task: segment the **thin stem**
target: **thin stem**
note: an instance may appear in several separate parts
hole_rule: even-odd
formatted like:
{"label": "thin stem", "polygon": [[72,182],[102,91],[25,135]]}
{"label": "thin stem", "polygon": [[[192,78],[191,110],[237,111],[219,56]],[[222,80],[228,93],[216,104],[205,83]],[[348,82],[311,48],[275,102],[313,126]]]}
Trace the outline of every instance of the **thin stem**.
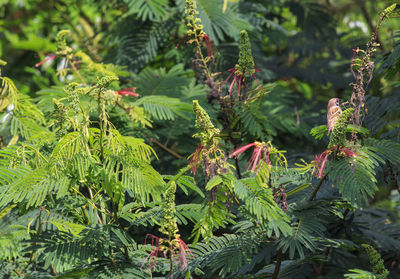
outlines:
{"label": "thin stem", "polygon": [[358,1],[358,4],[365,19],[369,27],[371,32],[375,32],[376,36],[376,40],[378,44],[379,43],[382,50],[384,50],[384,48],[379,37],[377,25],[375,27],[370,16],[368,13],[365,3],[365,1]]}
{"label": "thin stem", "polygon": [[237,157],[235,157],[235,161],[236,171],[239,179],[240,179],[242,178],[240,169],[239,162]]}
{"label": "thin stem", "polygon": [[277,258],[277,260],[274,271],[272,278],[273,279],[278,279],[280,269],[282,260],[283,253],[282,250],[284,248],[280,248],[278,251]]}
{"label": "thin stem", "polygon": [[151,136],[145,132],[142,133],[150,140],[150,141],[158,146],[172,155],[176,158],[179,159],[184,159],[184,157],[179,154],[166,146]]}
{"label": "thin stem", "polygon": [[[90,198],[93,199],[93,195],[92,191],[90,187],[88,187],[89,193]],[[96,213],[99,224],[102,224],[102,221],[98,213],[99,212]]]}
{"label": "thin stem", "polygon": [[82,82],[82,84],[86,86],[87,85],[85,81],[81,75],[78,70],[75,66],[72,60],[68,58],[67,59],[69,63],[70,63],[72,68],[77,75],[80,79]]}
{"label": "thin stem", "polygon": [[316,197],[317,193],[322,185],[322,184],[327,177],[329,175],[326,173],[320,180],[317,186],[312,193],[309,199],[308,198],[308,202],[310,202]]}
{"label": "thin stem", "polygon": [[203,64],[205,70],[208,77],[211,77],[210,71],[209,70],[205,59],[203,55],[201,50],[201,46],[199,41],[197,37],[196,40],[195,39],[197,45],[199,54]]}
{"label": "thin stem", "polygon": [[72,187],[72,188],[75,192],[81,196],[91,205],[99,211],[112,217],[111,214],[102,209],[98,207],[86,197],[78,190],[76,188]]}
{"label": "thin stem", "polygon": [[103,90],[99,90],[98,93],[98,109],[99,117],[100,135],[100,149],[101,155],[100,159],[102,164],[105,158],[104,155],[104,148],[103,144],[104,138],[104,128],[105,130],[104,123],[104,115],[102,106],[101,101],[101,91]]}

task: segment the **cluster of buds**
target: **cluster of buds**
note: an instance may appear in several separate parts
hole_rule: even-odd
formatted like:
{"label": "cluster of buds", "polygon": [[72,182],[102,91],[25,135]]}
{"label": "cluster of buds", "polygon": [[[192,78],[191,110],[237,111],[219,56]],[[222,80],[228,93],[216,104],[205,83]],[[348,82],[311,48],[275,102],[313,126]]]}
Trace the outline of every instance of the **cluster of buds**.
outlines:
{"label": "cluster of buds", "polygon": [[70,30],[63,30],[59,31],[56,37],[56,47],[57,49],[56,54],[52,53],[47,54],[45,59],[35,64],[35,68],[40,66],[46,62],[54,59],[58,56],[63,57],[67,57],[71,55],[73,50],[72,49],[72,48],[67,45],[66,41],[66,37],[70,35],[71,34]]}
{"label": "cluster of buds", "polygon": [[330,141],[328,146],[328,150],[329,149],[333,147],[343,147],[347,145],[346,134],[347,127],[348,125],[348,121],[350,117],[353,113],[354,112],[354,108],[349,108],[345,110],[344,110],[340,116],[338,118],[334,128],[330,136]]}
{"label": "cluster of buds", "polygon": [[203,29],[203,25],[201,24],[201,20],[198,16],[199,12],[197,10],[196,0],[186,0],[185,5],[185,15],[186,23],[189,28],[187,34],[190,39],[196,40],[201,39],[204,37],[205,33]]}
{"label": "cluster of buds", "polygon": [[206,112],[199,104],[197,100],[193,100],[193,110],[196,116],[195,126],[198,131],[197,133],[193,135],[193,137],[198,138],[199,138],[202,146],[207,146],[214,145],[217,140],[216,136],[220,133],[219,129],[214,127],[213,123],[211,121],[209,116]]}
{"label": "cluster of buds", "polygon": [[201,19],[198,16],[199,12],[197,10],[196,0],[186,0],[185,5],[185,16],[186,24],[189,28],[184,38],[188,36],[189,40],[187,43],[197,42],[198,44],[204,40],[206,44],[208,57],[213,57],[213,49],[214,47],[218,53],[218,50],[215,45],[204,31],[204,27],[201,23]]}
{"label": "cluster of buds", "polygon": [[[365,104],[365,93],[373,77],[373,73],[375,65],[373,59],[373,55],[376,51],[376,48],[379,47],[378,33],[377,32],[384,20],[388,18],[394,11],[396,7],[396,3],[385,9],[380,15],[377,22],[376,27],[369,42],[367,43],[366,50],[358,49],[353,49],[353,56],[351,61],[350,70],[356,82],[349,84],[354,88],[350,100],[350,104],[354,111],[352,115],[353,123],[358,126],[361,126],[363,117],[367,111]],[[354,142],[357,140],[356,133],[353,133],[352,139]]]}
{"label": "cluster of buds", "polygon": [[202,163],[206,176],[211,178],[218,174],[228,172],[229,166],[226,160],[224,152],[218,147],[219,141],[218,134],[221,133],[219,129],[214,127],[213,123],[211,121],[209,116],[199,104],[197,100],[193,100],[193,109],[196,116],[196,123],[195,125],[198,131],[193,137],[199,138],[201,143],[200,143],[191,157],[189,164],[193,173],[196,173],[197,167]]}
{"label": "cluster of buds", "polygon": [[171,261],[175,262],[183,270],[187,265],[187,255],[191,254],[190,250],[183,240],[180,238],[176,221],[175,197],[176,189],[176,182],[171,182],[165,193],[165,202],[162,207],[163,213],[163,217],[159,231],[165,236],[162,238],[149,234],[146,235],[146,241],[149,237],[151,240],[151,244],[155,247],[151,252],[149,256],[149,269],[152,269],[156,264],[158,256],[161,253],[165,257],[169,256]]}
{"label": "cluster of buds", "polygon": [[71,34],[70,30],[62,30],[57,34],[56,39],[56,44],[57,50],[56,55],[59,56],[65,56],[63,57],[70,55],[72,52],[72,48],[67,45],[66,41],[66,37],[70,35]]}
{"label": "cluster of buds", "polygon": [[68,110],[69,110],[68,106],[53,98],[54,110],[52,114],[55,119],[54,125],[53,126],[56,130],[56,136],[60,138],[66,134],[67,132],[68,127],[66,127],[66,124],[68,116]]}
{"label": "cluster of buds", "polygon": [[118,81],[119,79],[118,77],[114,75],[109,75],[111,76],[107,76],[103,77],[97,82],[96,87],[100,89],[103,89],[107,87],[114,81]]}
{"label": "cluster of buds", "polygon": [[261,87],[255,75],[256,71],[257,72],[251,50],[251,46],[248,34],[245,30],[242,30],[240,34],[239,57],[238,62],[234,68],[228,70],[230,74],[225,82],[226,82],[230,79],[232,75],[234,76],[229,88],[229,96],[231,95],[234,84],[237,84],[237,95],[240,96],[241,89],[242,85],[244,85],[246,78],[253,78],[257,83],[260,89]]}

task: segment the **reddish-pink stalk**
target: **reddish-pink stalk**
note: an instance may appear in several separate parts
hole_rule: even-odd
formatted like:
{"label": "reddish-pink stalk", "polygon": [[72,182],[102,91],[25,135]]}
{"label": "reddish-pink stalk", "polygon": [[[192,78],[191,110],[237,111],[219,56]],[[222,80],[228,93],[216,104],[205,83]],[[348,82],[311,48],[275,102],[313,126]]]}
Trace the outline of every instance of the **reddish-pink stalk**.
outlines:
{"label": "reddish-pink stalk", "polygon": [[181,270],[185,270],[183,269],[187,267],[187,254],[193,256],[192,252],[191,251],[187,245],[182,239],[178,238],[179,248],[179,259]]}
{"label": "reddish-pink stalk", "polygon": [[229,95],[231,95],[232,89],[237,77],[238,76],[234,75],[234,78],[230,86],[228,91],[229,93]]}
{"label": "reddish-pink stalk", "polygon": [[347,147],[343,147],[337,148],[337,146],[335,146],[331,148],[326,150],[319,155],[315,157],[314,161],[316,162],[316,168],[313,173],[313,176],[316,171],[318,172],[317,177],[321,179],[324,175],[324,169],[328,158],[331,153],[336,149],[343,152],[346,158],[347,157],[352,157],[356,156],[356,154],[352,149]]}
{"label": "reddish-pink stalk", "polygon": [[210,40],[209,36],[205,34],[203,35],[205,36],[203,36],[206,43],[207,51],[208,56],[210,57],[214,56],[213,51],[213,46],[219,55],[219,52],[217,48],[212,40]]}
{"label": "reddish-pink stalk", "polygon": [[241,85],[242,77],[240,76],[238,76],[239,80],[238,85],[238,96],[240,96]]}
{"label": "reddish-pink stalk", "polygon": [[55,58],[56,58],[57,55],[56,54],[52,54],[52,55],[45,56],[47,57],[45,59],[41,61],[36,64],[35,63],[35,67],[39,67],[40,66],[46,62]]}
{"label": "reddish-pink stalk", "polygon": [[191,172],[194,174],[192,175],[196,175],[197,171],[197,166],[199,162],[201,153],[204,148],[200,143],[196,148],[189,161],[189,166],[191,166]]}
{"label": "reddish-pink stalk", "polygon": [[117,94],[122,95],[127,95],[135,97],[139,97],[140,95],[134,91],[137,89],[135,87],[131,87],[129,88],[125,88],[115,92],[117,92]]}
{"label": "reddish-pink stalk", "polygon": [[256,78],[255,74],[252,74],[253,77],[256,82],[257,82],[259,89],[261,89],[261,87],[260,83],[259,83],[257,78]]}
{"label": "reddish-pink stalk", "polygon": [[234,150],[229,156],[230,158],[234,157],[237,158],[245,151],[251,147],[256,145],[255,141],[254,143],[251,143],[238,148],[239,149]]}
{"label": "reddish-pink stalk", "polygon": [[258,163],[261,157],[262,148],[258,146],[257,145],[254,149],[252,156],[250,160],[250,162],[247,170],[249,170],[250,166],[252,165],[251,171],[254,172],[257,168],[258,170]]}
{"label": "reddish-pink stalk", "polygon": [[182,42],[183,41],[189,36],[187,35],[186,33],[178,43],[175,48],[178,48],[179,46]]}

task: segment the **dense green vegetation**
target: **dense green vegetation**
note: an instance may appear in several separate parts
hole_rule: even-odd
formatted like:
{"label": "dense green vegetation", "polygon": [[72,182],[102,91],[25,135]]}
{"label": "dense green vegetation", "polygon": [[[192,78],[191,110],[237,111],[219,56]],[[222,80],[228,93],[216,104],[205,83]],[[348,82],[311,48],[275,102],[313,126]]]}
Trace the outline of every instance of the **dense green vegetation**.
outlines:
{"label": "dense green vegetation", "polygon": [[[1,115],[0,148],[0,278],[369,278],[400,278],[400,73],[399,6],[389,1],[203,0],[163,0],[63,1],[5,0],[0,4],[0,109]],[[327,130],[327,104],[331,98],[341,98],[341,114],[337,117],[332,133]]]}

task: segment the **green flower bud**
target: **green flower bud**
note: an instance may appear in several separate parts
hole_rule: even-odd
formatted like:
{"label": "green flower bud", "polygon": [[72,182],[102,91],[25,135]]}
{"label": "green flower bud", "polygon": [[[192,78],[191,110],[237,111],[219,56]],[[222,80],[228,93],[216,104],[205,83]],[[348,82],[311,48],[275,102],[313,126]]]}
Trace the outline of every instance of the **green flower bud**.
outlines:
{"label": "green flower bud", "polygon": [[220,133],[219,129],[215,128],[211,121],[209,116],[206,112],[199,104],[197,100],[193,100],[193,108],[195,115],[196,113],[196,118],[195,127],[197,128],[198,132],[199,133],[194,134],[193,137],[199,138],[201,142],[202,146],[212,145],[214,137]]}
{"label": "green flower bud", "polygon": [[346,138],[346,131],[348,124],[348,120],[353,112],[354,112],[354,108],[349,108],[342,112],[335,125],[331,135],[330,137],[330,141],[327,149],[331,148],[335,146],[342,147],[346,146],[347,141]]}

